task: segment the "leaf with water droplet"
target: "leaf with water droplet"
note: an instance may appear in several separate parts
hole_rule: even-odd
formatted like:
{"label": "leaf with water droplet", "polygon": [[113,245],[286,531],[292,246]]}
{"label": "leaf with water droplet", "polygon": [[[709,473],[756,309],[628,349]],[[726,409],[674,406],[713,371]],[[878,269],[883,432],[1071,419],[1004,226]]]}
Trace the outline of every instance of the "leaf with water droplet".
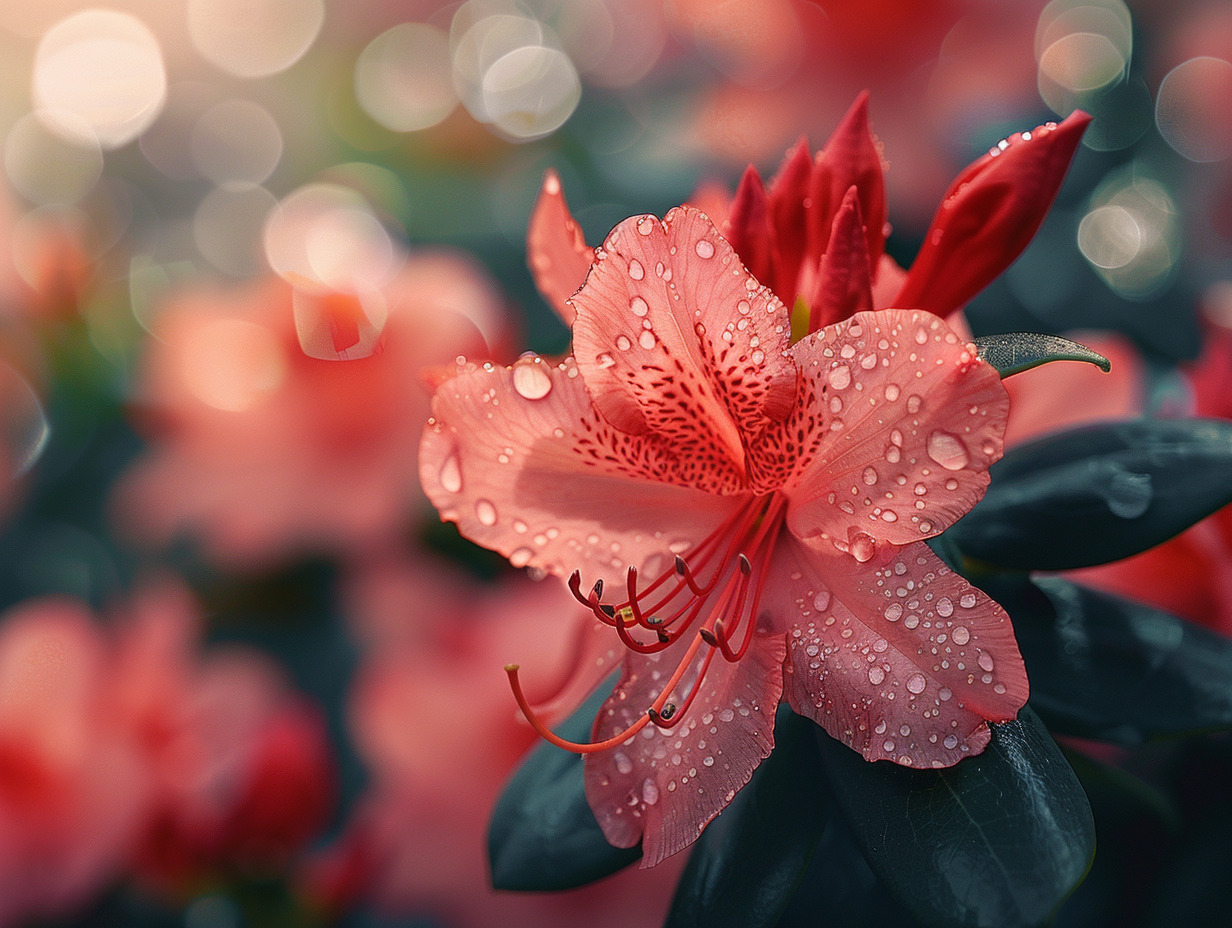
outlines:
{"label": "leaf with water droplet", "polygon": [[782,707],[777,715],[775,748],[728,807],[708,825],[698,841],[678,885],[666,924],[667,928],[704,925],[708,928],[755,928],[776,925],[809,864],[826,824],[827,796],[818,786],[822,774],[811,722]]}
{"label": "leaf with water droplet", "polygon": [[981,358],[997,370],[1003,379],[1049,362],[1066,360],[1090,363],[1107,372],[1111,369],[1111,362],[1103,356],[1079,343],[1058,336],[1039,333],[1020,332],[982,336],[974,339]]}
{"label": "leaf with water droplet", "polygon": [[855,752],[817,729],[823,759],[836,799],[867,860],[890,894],[923,923],[953,927],[992,925],[1009,928],[1042,925],[1083,878],[1094,855],[1095,833],[1089,805],[1076,776],[1038,718],[1026,707],[1017,720],[993,726],[991,741],[983,753],[941,770],[920,770],[887,763],[867,763]]}
{"label": "leaf with water droplet", "polygon": [[1120,560],[1160,544],[1232,501],[1232,422],[1206,419],[1142,420],[1103,424],[1056,433],[1013,449],[990,468],[991,483],[983,500],[947,533],[966,555],[1002,568],[1037,570],[1073,569]]}
{"label": "leaf with water droplet", "polygon": [[1000,575],[983,584],[1011,614],[1017,639],[1031,682],[1031,704],[1056,733],[1131,745],[1155,738],[1207,730],[1232,730],[1232,640],[1153,607],[1083,587],[1061,578]]}
{"label": "leaf with water droplet", "polygon": [[[641,855],[641,847],[617,848],[607,842],[585,799],[582,758],[545,742],[534,749],[516,770],[497,803],[488,832],[488,849],[493,885],[497,890],[548,891],[574,888],[596,881],[636,861]],[[567,739],[581,741],[588,737],[595,715],[613,687],[604,685],[556,730]]]}

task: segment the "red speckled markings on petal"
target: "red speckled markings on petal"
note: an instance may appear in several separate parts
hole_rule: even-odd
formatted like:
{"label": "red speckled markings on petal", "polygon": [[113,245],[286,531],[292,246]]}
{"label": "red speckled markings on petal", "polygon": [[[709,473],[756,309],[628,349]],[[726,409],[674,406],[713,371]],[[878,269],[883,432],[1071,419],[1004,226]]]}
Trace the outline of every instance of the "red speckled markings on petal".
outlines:
{"label": "red speckled markings on petal", "polygon": [[869,760],[884,759],[911,766],[948,766],[983,749],[991,736],[986,722],[1013,719],[1026,700],[1029,686],[1007,614],[986,595],[949,569],[924,543],[885,547],[866,565],[795,538],[785,538],[776,552],[773,575],[767,582],[765,609],[776,609],[788,627],[784,693],[793,710],[820,723],[831,735],[858,750]]}
{"label": "red speckled markings on petal", "polygon": [[425,430],[420,449],[420,475],[423,488],[444,519],[456,522],[464,536],[501,553],[517,567],[533,566],[563,576],[581,568],[589,583],[601,578],[623,584],[626,565],[636,565],[647,577],[671,568],[672,555],[686,553],[724,520],[740,501],[705,493],[707,472],[694,461],[680,458],[655,435],[630,435],[614,429],[594,408],[571,358],[557,365],[529,355],[507,368],[490,364],[466,370],[441,385],[433,399],[433,419]]}
{"label": "red speckled markings on petal", "polygon": [[[730,663],[719,657],[712,658],[701,689],[679,725],[669,730],[650,724],[619,747],[586,756],[586,797],[609,842],[623,848],[643,842],[642,867],[651,866],[692,843],[705,825],[726,806],[773,747],[773,722],[781,695],[784,648],[781,634],[766,634],[762,629],[742,660]],[[608,738],[633,724],[659,694],[694,636],[688,635],[663,651],[650,655],[626,654],[623,677],[596,717],[593,739]],[[674,691],[680,695],[692,688],[705,647]]]}
{"label": "red speckled markings on petal", "polygon": [[815,396],[811,411],[802,404],[783,427],[785,434],[824,427],[811,459],[801,458],[798,470],[786,480],[789,528],[798,536],[826,538],[844,552],[858,535],[868,551],[867,541],[904,544],[937,534],[967,512],[982,496],[988,484],[987,467],[1001,457],[1009,397],[995,372],[938,317],[918,311],[893,309],[862,313],[798,342],[791,350]]}
{"label": "red speckled markings on petal", "polygon": [[610,233],[584,287],[571,300],[577,312],[573,333],[577,364],[599,410],[617,428],[634,433],[654,432],[670,442],[679,455],[699,458],[717,473],[725,473],[733,491],[743,484],[745,442],[786,415],[794,399],[797,372],[785,353],[790,337],[787,309],[746,271],[732,250],[703,213],[684,207],[673,209],[662,223],[649,215],[625,220]]}

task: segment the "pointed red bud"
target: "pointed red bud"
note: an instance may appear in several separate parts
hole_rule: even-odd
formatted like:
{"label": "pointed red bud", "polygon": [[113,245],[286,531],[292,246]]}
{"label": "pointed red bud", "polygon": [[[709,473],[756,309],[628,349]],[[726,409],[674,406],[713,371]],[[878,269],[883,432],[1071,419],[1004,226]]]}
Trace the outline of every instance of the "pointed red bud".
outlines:
{"label": "pointed red bud", "polygon": [[583,284],[594,260],[594,250],[586,245],[581,229],[570,213],[556,171],[550,170],[545,174],[542,186],[531,215],[527,239],[529,265],[537,287],[548,303],[567,325],[571,326],[575,313],[567,301]]}
{"label": "pointed red bud", "polygon": [[1085,129],[1092,117],[1077,110],[1059,125],[1049,124],[1009,137],[961,172],[947,191],[893,307],[922,309],[943,317],[959,309],[1002,272],[1018,257],[1037,231],[1058,192]]}

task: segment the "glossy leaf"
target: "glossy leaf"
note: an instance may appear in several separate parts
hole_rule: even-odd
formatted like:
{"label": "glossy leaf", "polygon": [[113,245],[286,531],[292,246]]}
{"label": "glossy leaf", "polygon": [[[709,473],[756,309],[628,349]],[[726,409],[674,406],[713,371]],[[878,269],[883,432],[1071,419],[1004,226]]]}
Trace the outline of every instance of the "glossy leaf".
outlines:
{"label": "glossy leaf", "polygon": [[991,484],[983,500],[949,532],[966,556],[997,566],[1016,569],[1061,570],[1105,563],[1133,555],[1167,540],[1232,501],[1232,422],[1207,419],[1146,419],[1085,427],[1054,434],[1011,450],[990,469]]}
{"label": "glossy leaf", "polygon": [[776,720],[776,747],[728,808],[709,824],[697,842],[676,891],[667,922],[668,928],[704,925],[708,928],[767,928],[776,924],[807,868],[826,824],[827,795],[815,741],[814,723],[782,707]]}
{"label": "glossy leaf", "polygon": [[[637,860],[641,855],[640,847],[616,848],[607,842],[584,797],[582,758],[544,742],[528,755],[507,785],[494,810],[488,834],[488,847],[493,887],[505,890],[544,891],[574,888],[603,878]],[[573,740],[587,740],[597,710],[611,689],[604,686],[557,730],[563,737]]]}
{"label": "glossy leaf", "polygon": [[945,769],[916,770],[885,762],[868,763],[836,740],[821,736],[822,750],[834,793],[871,867],[895,899],[925,924],[955,928],[962,926],[996,926],[1002,928],[1042,925],[1083,878],[1094,854],[1095,834],[1089,805],[1076,777],[1037,716],[1025,707],[1018,720],[993,726],[992,740],[984,752]]}
{"label": "glossy leaf", "polygon": [[1129,745],[1153,738],[1203,730],[1232,729],[1232,640],[1150,606],[1092,590],[1054,576],[983,584],[1010,613],[1031,683],[1030,703],[1054,732]]}
{"label": "glossy leaf", "polygon": [[995,368],[1003,378],[1022,372],[1052,361],[1075,361],[1091,363],[1108,373],[1111,367],[1110,361],[1096,352],[1076,342],[1052,334],[1028,333],[1008,333],[976,337],[974,341],[978,348],[980,357]]}

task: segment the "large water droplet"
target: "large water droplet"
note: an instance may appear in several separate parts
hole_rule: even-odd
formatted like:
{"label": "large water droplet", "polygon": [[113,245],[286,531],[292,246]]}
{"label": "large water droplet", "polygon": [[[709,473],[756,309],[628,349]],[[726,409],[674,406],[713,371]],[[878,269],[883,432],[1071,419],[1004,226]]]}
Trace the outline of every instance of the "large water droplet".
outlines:
{"label": "large water droplet", "polygon": [[485,499],[481,499],[475,502],[475,511],[476,517],[480,523],[486,526],[492,526],[496,524],[497,518],[497,513],[493,503]]}
{"label": "large water droplet", "polygon": [[835,389],[846,389],[850,384],[852,379],[850,369],[845,365],[840,365],[830,371],[828,377],[830,386]]}
{"label": "large water droplet", "polygon": [[525,547],[521,547],[514,550],[509,556],[509,560],[512,566],[516,568],[525,567],[530,561],[535,553],[529,548]]}
{"label": "large water droplet", "polygon": [[954,627],[951,633],[951,638],[954,643],[961,646],[967,644],[970,639],[970,633],[967,627],[960,625]]}
{"label": "large water droplet", "polygon": [[710,241],[703,239],[697,242],[695,248],[697,255],[704,259],[711,258],[715,252],[715,247]]}
{"label": "large water droplet", "polygon": [[1106,484],[1105,500],[1112,514],[1122,519],[1134,519],[1143,515],[1150,506],[1153,494],[1150,474],[1140,474],[1119,470]]}
{"label": "large water droplet", "polygon": [[603,369],[606,369],[614,366],[615,362],[614,358],[609,353],[603,352],[597,355],[595,359],[597,366]]}
{"label": "large water droplet", "polygon": [[819,611],[823,611],[827,609],[831,600],[831,595],[829,591],[823,589],[815,594],[813,601],[814,608]]}
{"label": "large water droplet", "polygon": [[857,532],[849,542],[851,555],[860,563],[866,562],[872,558],[876,550],[876,543],[874,538],[864,532]]}
{"label": "large water droplet", "polygon": [[884,394],[886,399],[892,402],[897,400],[900,395],[900,388],[897,384],[892,383],[885,385]]}
{"label": "large water droplet", "polygon": [[524,398],[534,400],[543,398],[551,392],[553,384],[547,365],[540,357],[533,355],[520,357],[514,364],[512,371],[512,380],[515,391]]}
{"label": "large water droplet", "polygon": [[939,616],[947,617],[953,614],[954,610],[954,606],[952,600],[947,597],[941,597],[937,602],[936,607],[936,611]]}
{"label": "large water droplet", "polygon": [[455,450],[445,460],[441,466],[438,476],[442,486],[447,492],[454,493],[460,492],[463,484],[459,458]]}
{"label": "large water droplet", "polygon": [[876,471],[873,467],[869,466],[864,469],[862,476],[863,483],[868,486],[872,486],[876,484],[878,479],[878,475]]}
{"label": "large water droplet", "polygon": [[903,611],[902,605],[898,603],[891,603],[885,608],[884,615],[887,620],[893,622],[897,621],[901,618]]}
{"label": "large water droplet", "polygon": [[632,772],[633,764],[627,755],[622,752],[618,751],[613,754],[613,762],[618,772],[623,775],[627,775]]}
{"label": "large water droplet", "polygon": [[952,750],[957,746],[958,742],[957,736],[953,734],[949,734],[944,738],[943,743],[946,748]]}
{"label": "large water droplet", "polygon": [[648,350],[653,349],[656,343],[655,337],[651,331],[643,330],[639,336],[639,343],[642,348]]}
{"label": "large water droplet", "polygon": [[642,280],[645,275],[644,267],[637,259],[630,260],[628,272],[631,279],[638,280]]}
{"label": "large water droplet", "polygon": [[935,431],[928,436],[926,447],[928,455],[931,459],[944,468],[950,470],[959,470],[966,466],[969,461],[969,455],[966,447],[958,437],[950,433],[942,431]]}
{"label": "large water droplet", "polygon": [[919,673],[915,673],[908,677],[905,683],[906,689],[913,694],[919,694],[925,689],[926,683],[925,677]]}
{"label": "large water droplet", "polygon": [[992,672],[994,665],[993,657],[987,652],[981,652],[977,661],[981,669],[987,672]]}
{"label": "large water droplet", "polygon": [[869,682],[874,685],[880,685],[884,680],[885,676],[885,672],[880,665],[875,665],[869,668],[868,675]]}
{"label": "large water droplet", "polygon": [[633,314],[642,317],[646,316],[649,308],[645,299],[640,296],[634,296],[630,301],[630,309]]}
{"label": "large water droplet", "polygon": [[659,798],[659,790],[656,783],[652,779],[648,778],[644,780],[642,788],[642,800],[648,806],[652,806],[656,804]]}

